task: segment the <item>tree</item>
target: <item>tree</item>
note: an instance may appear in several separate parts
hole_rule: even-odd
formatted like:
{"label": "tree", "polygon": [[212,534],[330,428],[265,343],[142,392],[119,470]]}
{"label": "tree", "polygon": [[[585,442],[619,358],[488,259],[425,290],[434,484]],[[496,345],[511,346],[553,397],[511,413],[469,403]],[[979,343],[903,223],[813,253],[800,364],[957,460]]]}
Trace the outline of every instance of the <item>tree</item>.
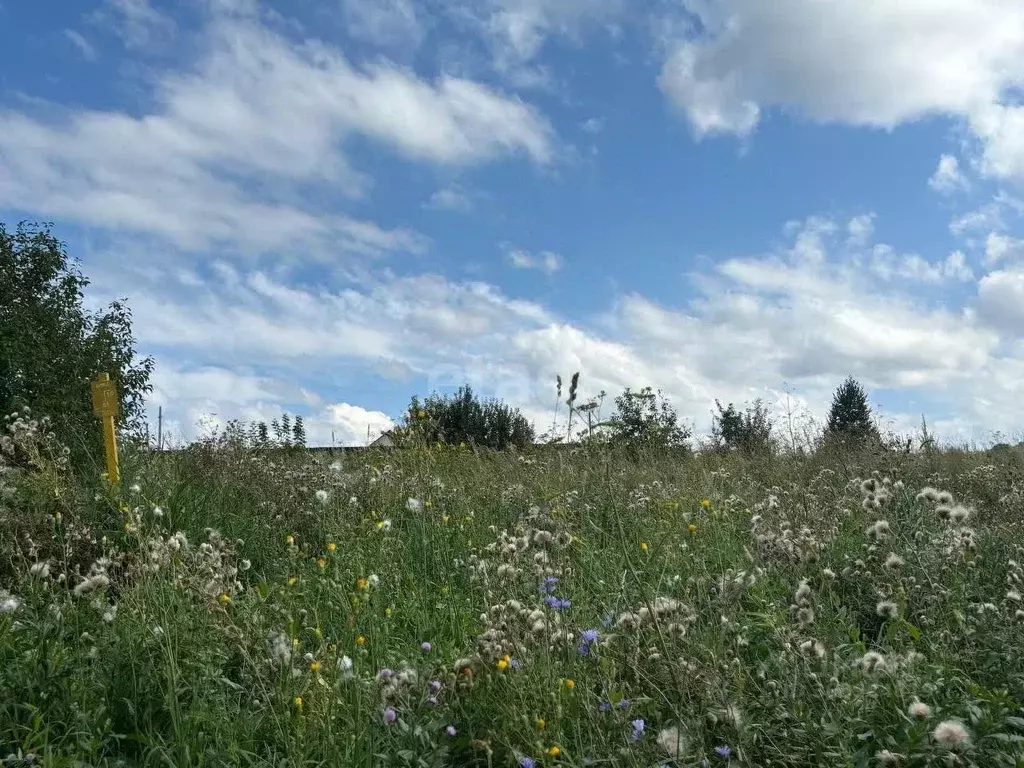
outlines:
{"label": "tree", "polygon": [[772,445],[772,434],[773,425],[767,408],[759,398],[743,411],[738,410],[731,402],[726,409],[716,400],[717,415],[713,417],[712,435],[718,447],[727,450],[735,450],[750,453],[768,451]]}
{"label": "tree", "polygon": [[78,462],[102,454],[100,431],[92,411],[90,384],[96,373],[108,372],[120,398],[117,426],[123,439],[141,438],[145,433],[144,398],[152,389],[149,381],[153,366],[152,357],[136,358],[131,312],[123,301],[114,301],[104,311],[90,312],[83,307],[84,289],[90,284],[67,254],[63,243],[51,234],[50,225],[19,224],[12,234],[0,222],[0,412],[8,413],[18,405],[27,405],[36,413],[49,416],[57,437],[71,448],[72,461]]}
{"label": "tree", "polygon": [[402,427],[394,432],[398,439],[429,443],[441,442],[450,445],[468,444],[500,450],[509,447],[522,448],[533,443],[535,436],[534,427],[518,410],[498,400],[481,401],[468,384],[452,395],[432,394],[422,402],[414,395],[404,417]]}
{"label": "tree", "polygon": [[650,448],[688,448],[689,429],[679,425],[677,412],[664,398],[660,391],[656,393],[648,386],[635,393],[628,386],[622,394],[615,398],[616,414],[602,425],[607,429],[607,437],[610,443],[631,449]]}
{"label": "tree", "polygon": [[297,447],[306,447],[306,440],[307,440],[303,417],[300,415],[296,415],[293,426],[293,444]]}
{"label": "tree", "polygon": [[835,391],[824,434],[826,441],[836,440],[846,445],[862,445],[872,439],[880,439],[878,431],[872,420],[865,390],[851,375]]}

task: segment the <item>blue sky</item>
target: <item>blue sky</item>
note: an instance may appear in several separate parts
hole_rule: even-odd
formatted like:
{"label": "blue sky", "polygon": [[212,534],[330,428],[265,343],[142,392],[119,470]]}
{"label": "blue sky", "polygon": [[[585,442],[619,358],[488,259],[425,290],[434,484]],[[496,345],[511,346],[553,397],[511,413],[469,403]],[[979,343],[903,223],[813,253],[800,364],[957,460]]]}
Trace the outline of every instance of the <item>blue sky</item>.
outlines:
{"label": "blue sky", "polygon": [[162,405],[171,433],[185,440],[201,432],[200,420],[271,418],[283,410],[304,414],[315,442],[363,443],[401,413],[410,396],[470,382],[482,393],[508,399],[544,426],[550,423],[555,375],[581,371],[583,396],[649,385],[662,389],[699,433],[707,429],[714,399],[741,402],[761,397],[781,414],[788,398],[800,413],[821,420],[836,385],[849,373],[863,381],[888,424],[909,431],[925,413],[943,438],[981,440],[1024,432],[1024,116],[1024,7],[1013,0],[908,0],[892,10],[853,0],[754,0],[309,0],[279,5],[251,0],[93,0],[77,3],[0,1],[0,219],[48,219],[93,280],[90,302],[129,298],[141,350],[157,357],[152,406]]}

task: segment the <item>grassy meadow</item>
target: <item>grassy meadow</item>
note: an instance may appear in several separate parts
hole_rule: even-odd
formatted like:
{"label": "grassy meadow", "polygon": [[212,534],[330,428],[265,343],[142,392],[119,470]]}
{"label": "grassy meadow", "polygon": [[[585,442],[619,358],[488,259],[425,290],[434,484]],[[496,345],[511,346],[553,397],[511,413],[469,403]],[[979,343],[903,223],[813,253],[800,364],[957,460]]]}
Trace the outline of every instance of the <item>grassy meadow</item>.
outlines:
{"label": "grassy meadow", "polygon": [[1020,453],[946,452],[785,457],[623,455],[604,450],[539,451],[518,455],[447,449],[328,455],[300,451],[265,453],[197,447],[166,455],[125,452],[119,489],[73,475],[43,425],[27,414],[7,422],[0,464],[29,466],[0,473],[0,758],[6,765],[297,766],[734,766],[1024,766],[1024,461]]}

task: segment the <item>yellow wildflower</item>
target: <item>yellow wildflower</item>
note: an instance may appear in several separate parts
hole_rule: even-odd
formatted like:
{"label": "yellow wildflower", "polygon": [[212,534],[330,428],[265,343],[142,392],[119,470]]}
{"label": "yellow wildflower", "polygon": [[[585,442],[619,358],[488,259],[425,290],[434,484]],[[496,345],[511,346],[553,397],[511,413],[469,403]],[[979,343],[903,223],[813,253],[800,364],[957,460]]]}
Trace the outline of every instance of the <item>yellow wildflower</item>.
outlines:
{"label": "yellow wildflower", "polygon": [[361,635],[358,635],[355,641],[357,645],[362,646],[366,644],[366,640],[365,636]]}
{"label": "yellow wildflower", "polygon": [[390,606],[385,609],[385,615],[389,618],[392,614],[393,610]]}
{"label": "yellow wildflower", "polygon": [[357,589],[362,590],[367,589],[369,585],[368,579],[362,578],[357,580]]}
{"label": "yellow wildflower", "polygon": [[691,535],[695,534],[697,530],[697,525],[692,523],[688,525],[688,530]]}
{"label": "yellow wildflower", "polygon": [[221,593],[218,598],[219,602],[224,605],[230,604],[231,600],[230,596],[226,593]]}
{"label": "yellow wildflower", "polygon": [[426,414],[424,410],[419,410],[417,413],[417,418],[422,419],[426,418]]}
{"label": "yellow wildflower", "polygon": [[326,566],[326,560],[323,558],[319,558],[317,562],[319,568],[324,569]]}
{"label": "yellow wildflower", "polygon": [[329,552],[333,552],[336,551],[336,544],[333,542],[331,542],[327,544],[327,548]]}
{"label": "yellow wildflower", "polygon": [[310,664],[310,671],[314,673],[318,673],[321,667],[320,662],[314,661]]}
{"label": "yellow wildflower", "polygon": [[535,722],[536,722],[536,724],[537,728],[542,730],[545,729],[546,725],[545,720],[542,718],[537,718]]}
{"label": "yellow wildflower", "polygon": [[553,745],[548,749],[547,754],[551,757],[559,757],[561,750],[557,745]]}
{"label": "yellow wildflower", "polygon": [[293,638],[292,643],[293,650],[298,648],[300,644],[300,640],[297,638]]}
{"label": "yellow wildflower", "polygon": [[297,709],[301,711],[303,706],[303,700],[301,696],[296,696],[294,700],[294,705]]}
{"label": "yellow wildflower", "polygon": [[565,679],[564,684],[567,689],[572,690],[575,688],[575,681],[572,679]]}
{"label": "yellow wildflower", "polygon": [[290,546],[294,545],[295,541],[293,536],[290,535],[286,537],[286,544]]}
{"label": "yellow wildflower", "polygon": [[496,665],[499,671],[504,671],[509,667],[509,663],[506,659],[502,658],[497,661]]}
{"label": "yellow wildflower", "polygon": [[297,577],[291,576],[288,580],[288,582],[287,582],[289,586],[294,586],[297,582]]}
{"label": "yellow wildflower", "polygon": [[425,502],[424,500],[424,506],[425,508],[429,508],[432,506],[432,502],[430,500],[426,500]]}
{"label": "yellow wildflower", "polygon": [[710,508],[711,504],[710,500],[707,498],[705,498],[701,500],[700,504],[703,508],[707,509]]}
{"label": "yellow wildflower", "polygon": [[641,542],[640,547],[641,551],[646,552],[648,551],[649,547],[649,546],[647,542]]}

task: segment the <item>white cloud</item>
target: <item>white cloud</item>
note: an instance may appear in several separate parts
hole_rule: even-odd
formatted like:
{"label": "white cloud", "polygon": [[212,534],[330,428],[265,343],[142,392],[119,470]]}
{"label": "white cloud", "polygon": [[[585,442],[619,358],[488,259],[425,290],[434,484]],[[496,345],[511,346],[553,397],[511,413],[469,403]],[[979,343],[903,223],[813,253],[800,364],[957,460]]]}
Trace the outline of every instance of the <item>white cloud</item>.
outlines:
{"label": "white cloud", "polygon": [[[257,360],[267,374],[236,386],[245,401],[267,413],[305,397],[297,387],[337,369],[426,381],[419,394],[468,382],[479,391],[506,399],[548,428],[554,375],[582,371],[582,396],[648,385],[659,386],[700,430],[706,430],[714,398],[737,402],[761,396],[776,404],[787,381],[820,419],[837,384],[852,373],[870,389],[899,390],[933,403],[947,423],[970,424],[979,429],[1024,429],[1024,413],[1013,400],[1015,352],[1003,348],[1013,334],[1022,283],[1019,275],[994,273],[981,280],[977,313],[931,306],[913,297],[913,283],[883,283],[863,267],[885,244],[866,243],[862,252],[850,253],[846,229],[827,219],[813,218],[788,228],[789,245],[766,256],[729,259],[692,278],[693,298],[675,306],[663,306],[635,293],[623,296],[591,327],[574,325],[536,303],[514,300],[487,284],[450,281],[437,276],[379,276],[367,285],[334,288],[289,286],[267,273],[221,267],[217,279],[198,289],[191,278],[179,283],[177,266],[157,271],[146,280],[133,277],[135,326],[141,349],[202,365],[241,371]],[[906,267],[910,279],[962,279],[963,258],[955,254],[941,263]],[[236,399],[228,384],[203,383],[203,388]],[[307,418],[329,421],[324,408],[316,405]],[[992,411],[982,403],[1005,402],[1012,408]]]}
{"label": "white cloud", "polygon": [[928,183],[931,188],[943,194],[948,194],[959,189],[966,189],[968,185],[966,179],[960,171],[957,158],[953,155],[943,154],[934,173],[929,179]]}
{"label": "white cloud", "polygon": [[978,285],[979,311],[982,316],[995,327],[1013,336],[1024,337],[1024,268],[992,271],[982,278]]}
{"label": "white cloud", "polygon": [[665,63],[659,82],[665,94],[685,114],[697,136],[719,132],[748,135],[757,127],[763,107],[787,108],[813,120],[885,128],[937,114],[964,117],[984,144],[984,171],[1001,177],[1021,174],[1020,108],[1003,104],[1004,93],[1024,84],[1024,6],[1013,0],[909,0],[895,4],[866,3],[861,0],[833,0],[825,5],[817,0],[722,0],[684,3],[701,35],[690,35],[676,43]]}
{"label": "white cloud", "polygon": [[98,54],[94,46],[80,33],[71,29],[64,29],[64,36],[70,41],[79,52],[84,60],[91,62],[98,58]]}
{"label": "white cloud", "polygon": [[454,186],[450,186],[439,189],[432,194],[426,205],[429,208],[466,213],[473,209],[473,201],[466,191]]}
{"label": "white cloud", "polygon": [[[81,111],[46,120],[0,109],[0,206],[91,224],[157,234],[191,250],[226,244],[248,250],[373,252],[422,249],[423,239],[405,230],[388,230],[338,214],[322,214],[322,204],[303,201],[303,184],[328,185],[333,191],[358,196],[368,181],[351,167],[340,147],[348,136],[360,134],[389,147],[409,159],[444,165],[470,165],[518,153],[544,164],[554,157],[554,133],[547,121],[530,105],[475,82],[446,76],[429,83],[407,71],[379,63],[357,70],[337,50],[316,41],[295,45],[245,16],[217,16],[208,23],[204,57],[192,72],[165,74],[157,83],[155,110],[139,118],[121,112]],[[244,181],[259,179],[260,197]]]}
{"label": "white cloud", "polygon": [[395,426],[395,422],[383,412],[369,410],[346,403],[336,403],[329,406],[306,421],[307,440],[309,444],[330,445],[366,445],[378,437],[383,432]]}
{"label": "white cloud", "polygon": [[511,265],[518,269],[531,269],[540,271],[550,276],[560,270],[564,264],[562,258],[559,254],[549,251],[543,251],[535,254],[519,249],[507,249],[506,255]]}
{"label": "white cloud", "polygon": [[990,265],[994,265],[1000,262],[1020,260],[1024,262],[1024,239],[1019,239],[996,232],[991,232],[986,239],[985,248],[985,254],[986,262]]}
{"label": "white cloud", "polygon": [[974,279],[974,274],[967,262],[966,255],[960,250],[953,251],[942,262],[932,263],[917,254],[898,254],[888,246],[877,245],[871,250],[870,267],[873,273],[884,280],[891,280],[895,278],[934,284],[949,281],[968,282]]}
{"label": "white cloud", "polygon": [[874,214],[867,214],[857,216],[850,220],[847,226],[849,238],[849,244],[852,246],[862,246],[869,241],[874,232]]}
{"label": "white cloud", "polygon": [[401,47],[407,50],[415,50],[421,43],[426,33],[425,25],[426,21],[411,0],[342,0],[341,6],[347,33],[353,36],[384,47]]}
{"label": "white cloud", "polygon": [[148,0],[105,0],[104,5],[92,16],[96,21],[109,23],[128,48],[137,49],[163,45],[176,31],[176,24],[172,18],[153,7]]}

